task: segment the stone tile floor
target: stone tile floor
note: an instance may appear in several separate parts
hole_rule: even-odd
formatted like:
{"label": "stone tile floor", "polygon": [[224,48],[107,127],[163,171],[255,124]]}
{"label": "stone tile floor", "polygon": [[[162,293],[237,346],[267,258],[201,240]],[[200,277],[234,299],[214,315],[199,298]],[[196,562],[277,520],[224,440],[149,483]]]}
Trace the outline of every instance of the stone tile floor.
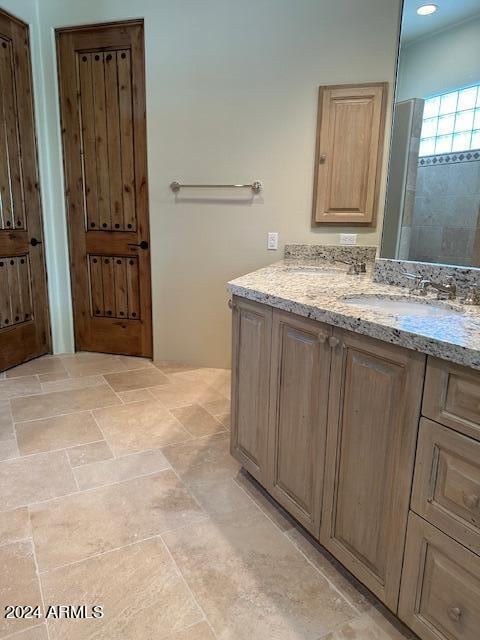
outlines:
{"label": "stone tile floor", "polygon": [[[263,492],[229,455],[229,371],[150,362],[143,359],[90,353],[44,357],[0,374],[0,637],[22,640],[348,640],[401,640],[413,636],[312,540]],[[47,605],[104,605],[105,617],[94,620],[5,620],[5,605],[39,605],[41,613]]]}

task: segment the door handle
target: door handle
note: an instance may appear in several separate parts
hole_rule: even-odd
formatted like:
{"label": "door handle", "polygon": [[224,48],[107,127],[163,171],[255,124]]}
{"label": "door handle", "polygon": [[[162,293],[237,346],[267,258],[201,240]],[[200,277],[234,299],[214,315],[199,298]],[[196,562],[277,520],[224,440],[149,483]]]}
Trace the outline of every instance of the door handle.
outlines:
{"label": "door handle", "polygon": [[35,238],[31,238],[30,241],[30,245],[34,247],[40,244],[42,244],[42,241],[38,240]]}
{"label": "door handle", "polygon": [[147,250],[149,247],[149,245],[147,241],[143,240],[139,243],[128,243],[128,246],[134,247],[138,247],[142,249],[143,250]]}

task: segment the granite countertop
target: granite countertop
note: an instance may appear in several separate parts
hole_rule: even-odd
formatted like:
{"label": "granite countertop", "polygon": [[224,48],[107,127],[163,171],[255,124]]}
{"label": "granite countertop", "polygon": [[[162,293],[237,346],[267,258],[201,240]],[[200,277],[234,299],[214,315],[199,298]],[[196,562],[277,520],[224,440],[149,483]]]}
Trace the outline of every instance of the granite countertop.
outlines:
{"label": "granite countertop", "polygon": [[[480,308],[476,306],[464,306],[454,300],[437,304],[446,307],[453,307],[460,310],[461,314],[433,317],[421,317],[411,314],[392,315],[380,308],[370,309],[360,308],[346,303],[344,297],[359,295],[386,296],[410,296],[407,288],[372,281],[371,265],[365,275],[347,275],[347,266],[315,258],[287,258],[282,261],[230,281],[228,285],[230,293],[277,308],[392,343],[480,370]],[[413,297],[416,301],[428,303],[429,300],[437,300],[433,291],[425,297]],[[327,270],[328,275],[320,275],[314,271]],[[309,273],[298,273],[297,268],[305,268]]]}

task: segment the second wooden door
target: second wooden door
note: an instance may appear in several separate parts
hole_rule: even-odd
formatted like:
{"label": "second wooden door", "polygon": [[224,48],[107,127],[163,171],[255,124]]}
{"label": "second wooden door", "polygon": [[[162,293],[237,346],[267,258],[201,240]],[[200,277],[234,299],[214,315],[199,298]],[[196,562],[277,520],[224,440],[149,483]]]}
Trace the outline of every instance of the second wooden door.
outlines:
{"label": "second wooden door", "polygon": [[57,32],[57,44],[66,192],[69,228],[71,272],[76,349],[147,356],[152,356],[151,313],[151,288],[146,154],[144,55],[143,21],[63,29]]}

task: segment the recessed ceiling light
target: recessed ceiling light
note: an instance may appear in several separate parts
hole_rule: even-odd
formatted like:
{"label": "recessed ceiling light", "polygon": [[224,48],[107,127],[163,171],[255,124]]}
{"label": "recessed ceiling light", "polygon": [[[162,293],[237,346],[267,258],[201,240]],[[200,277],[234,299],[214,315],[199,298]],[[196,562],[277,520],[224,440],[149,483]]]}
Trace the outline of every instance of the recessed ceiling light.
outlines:
{"label": "recessed ceiling light", "polygon": [[422,5],[417,8],[417,14],[423,16],[432,14],[436,12],[438,8],[438,6],[434,4],[424,4],[426,5]]}

